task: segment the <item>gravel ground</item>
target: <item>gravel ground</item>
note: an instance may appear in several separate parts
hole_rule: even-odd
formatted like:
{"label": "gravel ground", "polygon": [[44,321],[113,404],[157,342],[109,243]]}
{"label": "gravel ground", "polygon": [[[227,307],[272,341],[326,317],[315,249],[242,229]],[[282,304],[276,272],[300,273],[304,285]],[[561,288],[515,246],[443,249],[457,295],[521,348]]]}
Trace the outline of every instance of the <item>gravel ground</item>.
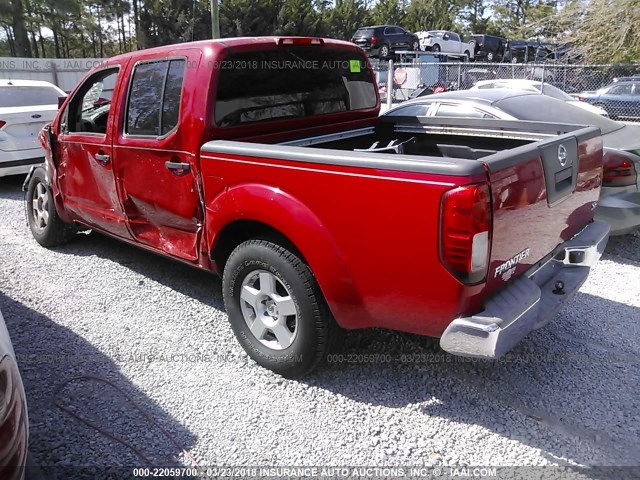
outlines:
{"label": "gravel ground", "polygon": [[[189,459],[161,432],[163,428],[203,465],[638,465],[640,457],[639,333],[640,309],[640,238],[632,236],[611,239],[605,255],[575,299],[547,327],[530,335],[508,358],[501,362],[464,361],[440,352],[432,339],[378,330],[349,333],[340,354],[350,359],[362,354],[421,354],[414,362],[334,362],[304,381],[288,381],[254,364],[238,346],[227,323],[217,278],[96,234],[81,235],[74,243],[52,250],[43,249],[32,238],[25,222],[23,198],[17,179],[0,179],[0,303],[18,356],[29,402],[31,453],[39,465],[136,465],[142,462],[132,451],[78,421],[54,405],[56,401],[134,446],[152,463],[189,465]],[[56,391],[66,380],[87,375],[109,379],[131,397],[141,412],[112,387],[89,380],[77,380]],[[152,424],[142,412],[156,420]]]}

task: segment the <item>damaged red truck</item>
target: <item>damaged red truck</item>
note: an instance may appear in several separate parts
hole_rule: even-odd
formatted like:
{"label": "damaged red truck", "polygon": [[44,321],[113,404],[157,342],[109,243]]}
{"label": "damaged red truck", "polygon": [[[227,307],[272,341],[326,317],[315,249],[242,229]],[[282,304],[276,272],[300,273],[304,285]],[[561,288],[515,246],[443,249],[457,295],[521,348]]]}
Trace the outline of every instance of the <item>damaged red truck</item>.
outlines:
{"label": "damaged red truck", "polygon": [[[215,40],[162,47],[113,57],[89,73],[63,103],[54,122],[41,132],[46,164],[31,171],[25,184],[29,225],[36,240],[47,248],[70,240],[78,230],[90,228],[222,276],[224,302],[231,326],[242,346],[256,362],[286,376],[301,376],[317,366],[342,328],[380,327],[439,337],[442,349],[457,355],[495,359],[515,346],[527,333],[546,324],[581,285],[606,245],[609,226],[593,219],[602,175],[602,147],[598,128],[562,125],[540,125],[484,119],[421,119],[414,117],[378,117],[380,102],[372,69],[364,53],[353,44],[327,39],[270,37]],[[488,134],[467,134],[479,121]]]}

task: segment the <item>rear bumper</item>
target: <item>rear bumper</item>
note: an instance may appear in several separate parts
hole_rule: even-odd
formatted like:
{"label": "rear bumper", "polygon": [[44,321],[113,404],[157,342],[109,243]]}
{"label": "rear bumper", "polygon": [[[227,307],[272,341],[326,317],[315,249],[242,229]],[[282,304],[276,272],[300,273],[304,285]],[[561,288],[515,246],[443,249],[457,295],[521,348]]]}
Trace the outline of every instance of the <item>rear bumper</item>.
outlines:
{"label": "rear bumper", "polygon": [[[597,262],[605,248],[609,235],[609,226],[606,222],[593,221],[572,239],[558,246],[542,265],[537,264],[486,303],[484,310],[476,315],[457,319],[448,326],[440,340],[440,345],[446,351],[459,356],[482,358],[498,358],[510,350],[530,332],[547,324],[567,301],[575,294],[587,278],[591,267]],[[557,282],[562,282],[564,286],[561,292],[556,290]]]}
{"label": "rear bumper", "polygon": [[623,235],[634,231],[640,229],[640,193],[636,186],[631,186],[622,191],[620,187],[616,188],[612,187],[603,187],[598,205],[595,212],[595,219],[608,222],[611,226],[611,235]]}

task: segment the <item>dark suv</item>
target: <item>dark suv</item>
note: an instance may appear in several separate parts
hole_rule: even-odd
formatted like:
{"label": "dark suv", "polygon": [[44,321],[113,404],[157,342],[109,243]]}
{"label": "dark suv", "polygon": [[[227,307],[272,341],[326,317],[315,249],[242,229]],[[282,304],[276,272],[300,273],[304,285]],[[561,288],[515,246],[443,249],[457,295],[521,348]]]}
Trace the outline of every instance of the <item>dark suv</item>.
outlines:
{"label": "dark suv", "polygon": [[398,26],[386,25],[360,27],[352,37],[351,41],[363,49],[372,57],[376,56],[380,58],[388,58],[395,52],[399,50],[411,50],[416,51],[420,49],[419,38],[414,34],[406,31],[402,28]]}
{"label": "dark suv", "polygon": [[507,43],[507,39],[502,37],[483,34],[472,34],[466,41],[474,44],[474,58],[478,61],[489,61],[487,62],[501,61]]}

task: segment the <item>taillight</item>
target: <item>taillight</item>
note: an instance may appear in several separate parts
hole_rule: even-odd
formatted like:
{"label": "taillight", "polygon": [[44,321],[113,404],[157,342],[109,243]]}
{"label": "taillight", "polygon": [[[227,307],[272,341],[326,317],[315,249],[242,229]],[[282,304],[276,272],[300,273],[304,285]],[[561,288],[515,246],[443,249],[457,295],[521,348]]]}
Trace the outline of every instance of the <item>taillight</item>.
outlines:
{"label": "taillight", "polygon": [[4,121],[0,120],[0,130],[6,123],[6,121]]}
{"label": "taillight", "polygon": [[637,174],[634,163],[629,157],[622,153],[614,151],[607,151],[603,157],[603,187],[615,187],[636,185],[637,180]]}
{"label": "taillight", "polygon": [[315,45],[324,46],[324,40],[320,38],[304,37],[291,37],[289,38],[281,38],[277,41],[279,46],[286,45]]}
{"label": "taillight", "polygon": [[489,186],[484,183],[455,188],[444,193],[441,206],[441,222],[440,249],[441,259],[446,268],[460,280],[468,284],[477,283],[485,279],[489,260],[492,216]]}
{"label": "taillight", "polygon": [[0,362],[0,478],[10,480],[21,478],[24,469],[27,447],[27,415],[25,409],[25,400],[23,387],[16,363],[8,354]]}
{"label": "taillight", "polygon": [[372,46],[375,45],[376,45],[378,40],[376,36],[372,36],[370,41]]}

